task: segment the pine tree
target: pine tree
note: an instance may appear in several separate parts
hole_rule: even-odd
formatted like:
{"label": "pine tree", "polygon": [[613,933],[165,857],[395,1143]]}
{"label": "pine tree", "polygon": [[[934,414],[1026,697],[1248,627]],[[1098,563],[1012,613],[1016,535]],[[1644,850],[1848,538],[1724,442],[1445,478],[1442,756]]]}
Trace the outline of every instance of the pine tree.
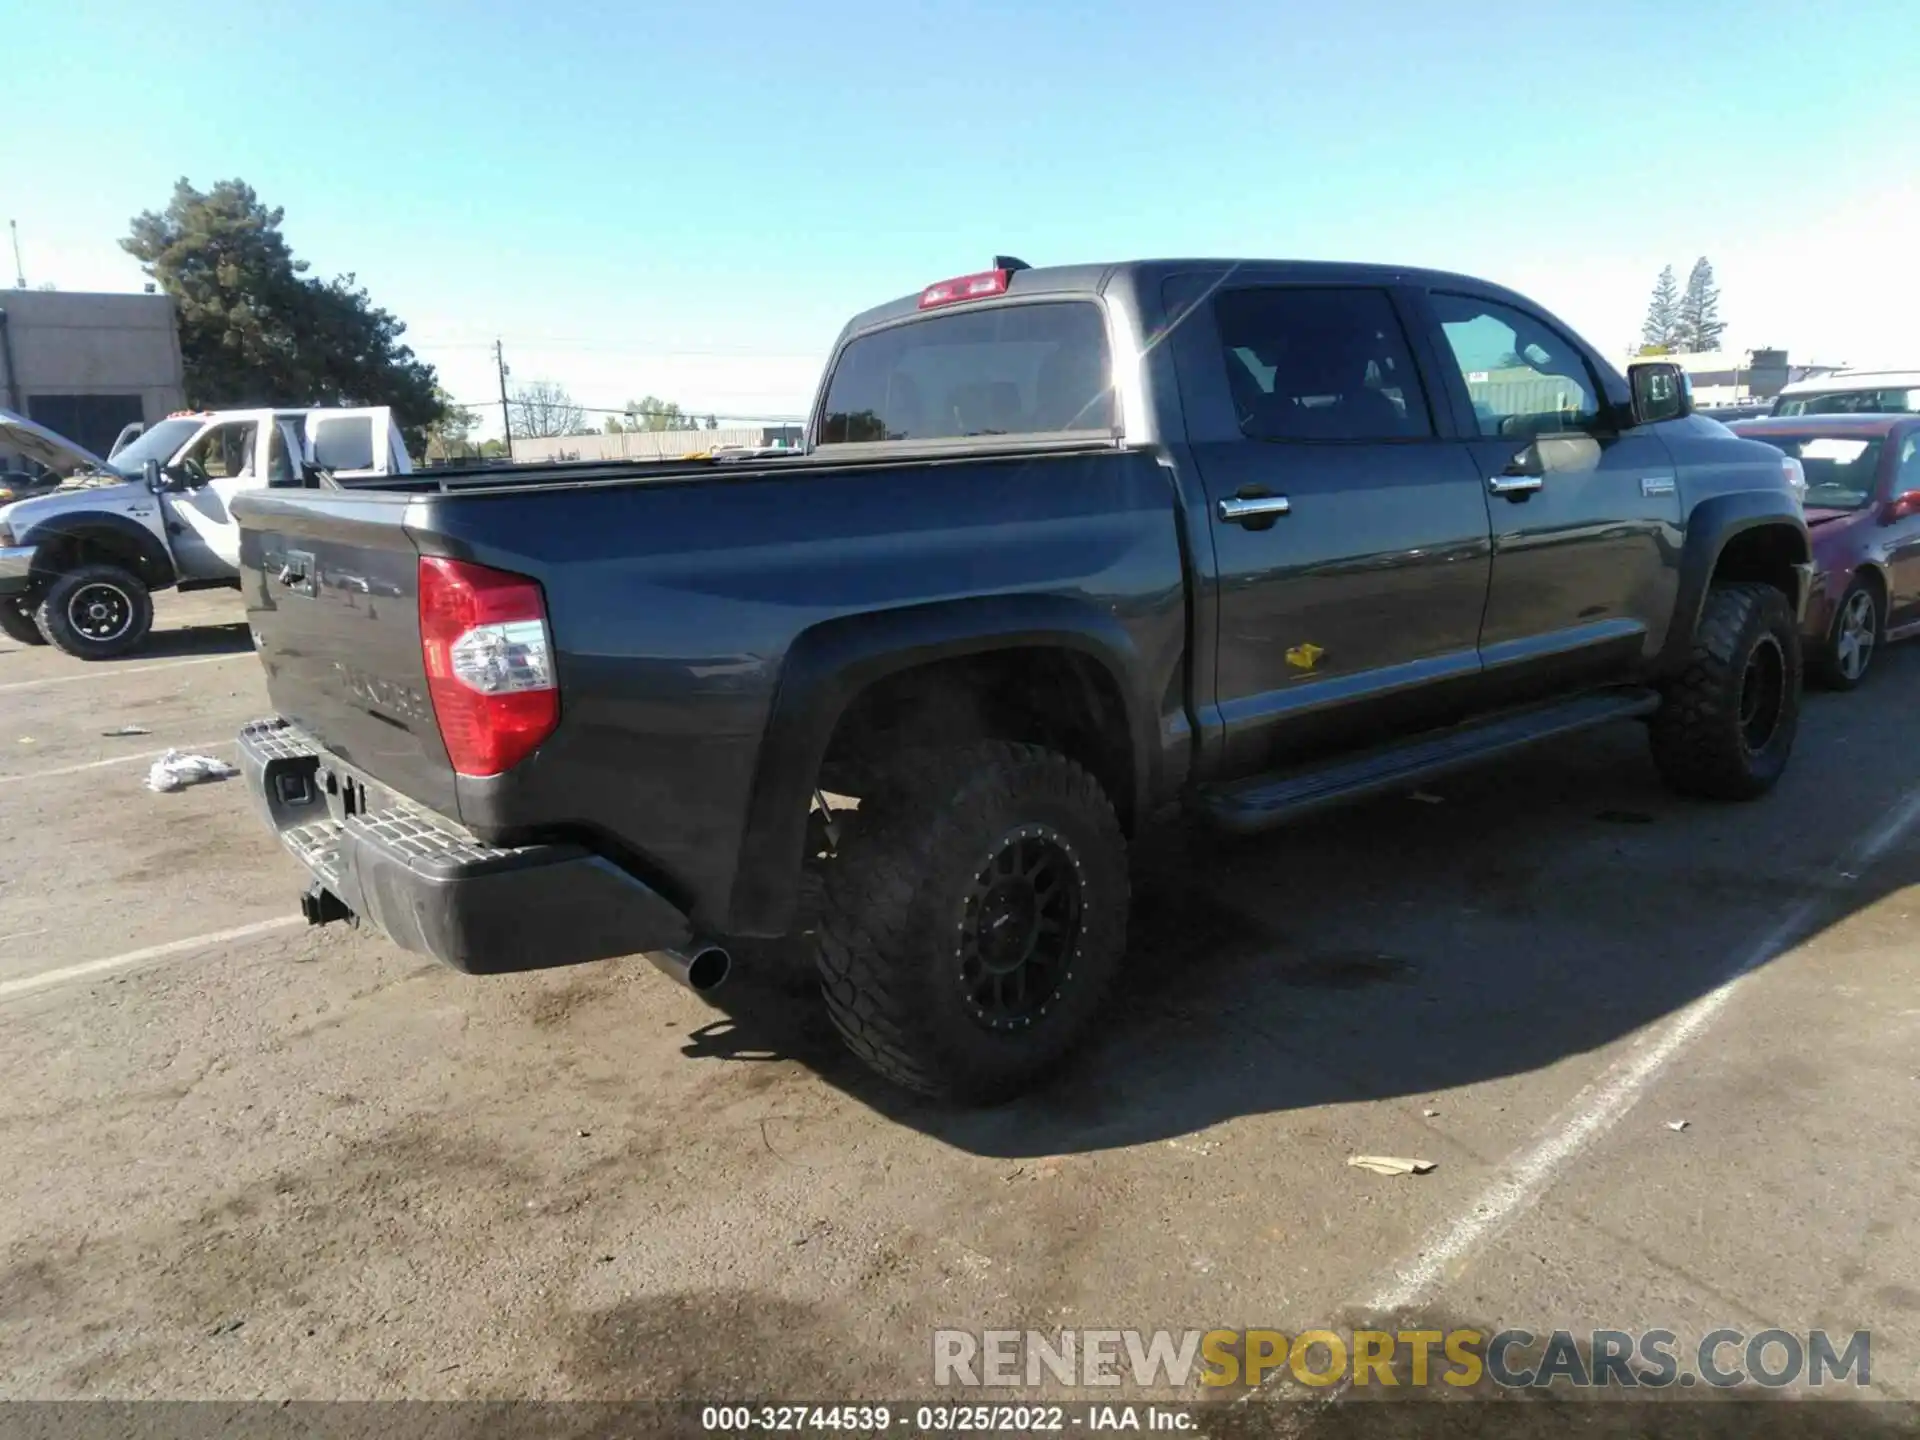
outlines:
{"label": "pine tree", "polygon": [[121,245],[176,303],[187,403],[199,409],[277,404],[390,405],[416,453],[423,447],[427,428],[446,423],[449,413],[434,370],[401,341],[406,325],[376,305],[351,273],[322,282],[293,254],[281,231],[282,209],[268,207],[240,180],[221,181],[203,193],[181,178],[166,210],[139,214]]}
{"label": "pine tree", "polygon": [[1718,349],[1727,326],[1718,316],[1719,292],[1714,283],[1713,270],[1707,258],[1702,256],[1695,262],[1679,305],[1677,341],[1680,349],[1690,352],[1704,352]]}
{"label": "pine tree", "polygon": [[1676,348],[1676,336],[1679,320],[1679,292],[1673,268],[1669,265],[1662,269],[1653,291],[1642,333],[1643,354],[1669,353]]}

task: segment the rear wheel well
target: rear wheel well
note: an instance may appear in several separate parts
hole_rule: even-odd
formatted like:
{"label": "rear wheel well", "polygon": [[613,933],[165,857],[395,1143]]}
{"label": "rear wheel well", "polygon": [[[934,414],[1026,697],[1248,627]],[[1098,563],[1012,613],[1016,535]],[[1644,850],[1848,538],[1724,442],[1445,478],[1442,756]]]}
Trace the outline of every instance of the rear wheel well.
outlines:
{"label": "rear wheel well", "polygon": [[1762,525],[1742,531],[1729,540],[1717,558],[1712,577],[1712,584],[1764,583],[1780,590],[1792,601],[1798,597],[1800,582],[1794,566],[1806,559],[1805,541],[1797,531],[1786,525]]}
{"label": "rear wheel well", "polygon": [[915,666],[881,678],[859,693],[840,716],[824,754],[819,785],[831,793],[859,796],[871,789],[884,766],[906,753],[997,740],[1038,745],[1076,761],[1100,783],[1127,831],[1134,825],[1135,755],[1125,702],[1115,677],[1103,664],[1081,651],[1059,646],[1033,646],[998,650]]}
{"label": "rear wheel well", "polygon": [[1875,592],[1881,608],[1883,622],[1889,594],[1888,584],[1885,576],[1877,566],[1871,563],[1863,563],[1855,571],[1851,579],[1865,584]]}

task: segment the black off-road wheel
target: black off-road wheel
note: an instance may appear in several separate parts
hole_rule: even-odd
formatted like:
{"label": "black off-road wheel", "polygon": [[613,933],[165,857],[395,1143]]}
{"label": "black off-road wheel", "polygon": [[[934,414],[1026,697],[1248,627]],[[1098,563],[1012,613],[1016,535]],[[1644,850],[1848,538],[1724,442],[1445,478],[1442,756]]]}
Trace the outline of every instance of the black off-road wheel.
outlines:
{"label": "black off-road wheel", "polygon": [[826,902],[815,932],[815,951],[829,1014],[847,1044],[873,1071],[914,1092],[969,1105],[1010,1099],[1054,1070],[1089,1032],[1123,956],[1129,900],[1128,845],[1100,784],[1070,759],[1034,746],[986,742],[920,757],[897,768],[885,799],[854,828],[826,874]]}
{"label": "black off-road wheel", "polygon": [[1714,586],[1705,601],[1686,668],[1666,685],[1663,700],[1650,725],[1653,758],[1667,786],[1685,795],[1721,800],[1749,800],[1769,792],[1785,770],[1797,732],[1802,684],[1802,660],[1799,638],[1787,597],[1774,587],[1756,582]]}
{"label": "black off-road wheel", "polygon": [[0,596],[0,633],[23,645],[38,646],[46,644],[46,637],[42,635],[32,615],[30,605],[23,602],[19,596]]}
{"label": "black off-road wheel", "polygon": [[1868,579],[1856,578],[1841,598],[1824,643],[1809,658],[1809,674],[1825,688],[1838,691],[1852,691],[1864,681],[1884,633],[1883,599],[1878,585]]}
{"label": "black off-road wheel", "polygon": [[116,565],[83,565],[56,577],[44,594],[34,614],[37,626],[47,641],[65,653],[86,660],[110,659],[134,650],[147,639],[153,619],[152,600],[146,587],[137,577]]}

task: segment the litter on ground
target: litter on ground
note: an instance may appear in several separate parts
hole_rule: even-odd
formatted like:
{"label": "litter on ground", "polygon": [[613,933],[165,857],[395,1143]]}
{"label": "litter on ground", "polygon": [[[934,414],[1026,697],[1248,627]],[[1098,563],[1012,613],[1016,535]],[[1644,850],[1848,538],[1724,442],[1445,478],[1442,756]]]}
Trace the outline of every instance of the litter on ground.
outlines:
{"label": "litter on ground", "polygon": [[1435,1162],[1427,1160],[1388,1156],[1353,1155],[1346,1160],[1349,1166],[1384,1175],[1426,1174],[1435,1168]]}
{"label": "litter on ground", "polygon": [[143,736],[152,733],[149,729],[135,725],[125,725],[101,732],[103,736],[110,738],[136,736]]}
{"label": "litter on ground", "polygon": [[147,788],[156,792],[172,792],[204,781],[228,778],[238,773],[236,768],[214,757],[182,753],[175,750],[169,750],[151,766],[147,779]]}

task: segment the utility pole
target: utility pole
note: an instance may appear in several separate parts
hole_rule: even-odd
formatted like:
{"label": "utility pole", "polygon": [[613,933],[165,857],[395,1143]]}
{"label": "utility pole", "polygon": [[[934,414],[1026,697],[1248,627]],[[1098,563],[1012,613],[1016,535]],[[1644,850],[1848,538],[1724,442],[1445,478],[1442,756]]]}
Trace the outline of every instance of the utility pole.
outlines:
{"label": "utility pole", "polygon": [[10,219],[9,226],[16,269],[16,288],[23,290],[27,287],[21,256],[18,236],[17,221]]}
{"label": "utility pole", "polygon": [[508,368],[504,360],[503,347],[501,342],[497,337],[495,345],[496,364],[498,374],[504,433],[508,460],[513,461],[513,450],[509,400],[508,402],[507,382]]}

